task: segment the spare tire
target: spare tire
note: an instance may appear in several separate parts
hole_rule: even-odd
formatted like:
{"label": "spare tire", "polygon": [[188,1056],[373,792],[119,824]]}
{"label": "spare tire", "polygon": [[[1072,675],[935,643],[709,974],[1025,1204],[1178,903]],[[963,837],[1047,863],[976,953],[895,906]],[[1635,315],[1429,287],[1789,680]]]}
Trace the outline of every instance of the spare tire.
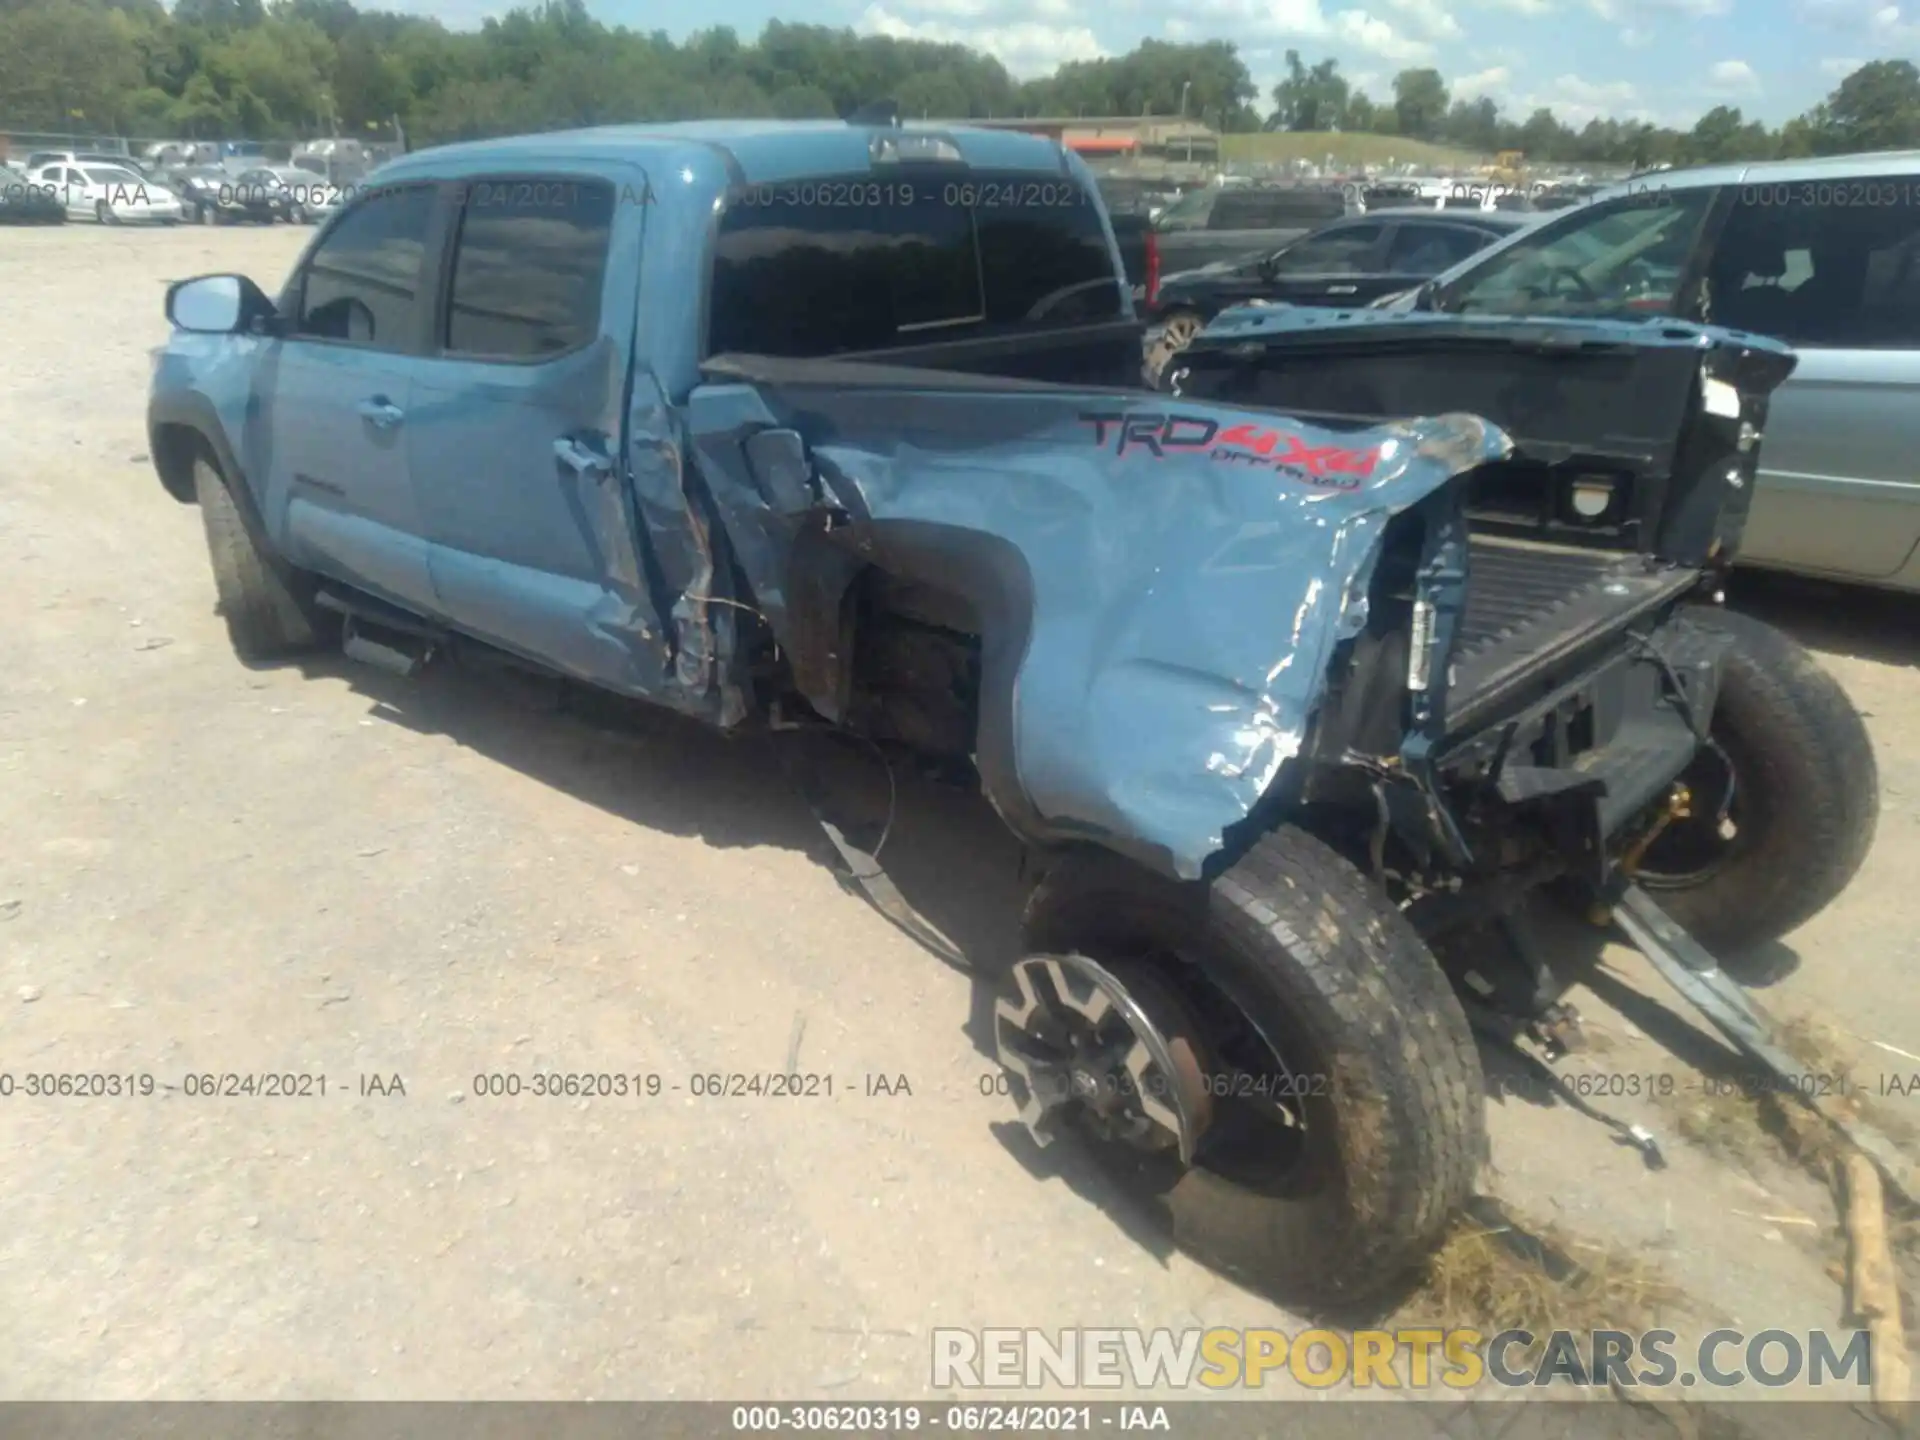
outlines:
{"label": "spare tire", "polygon": [[1709,948],[1737,954],[1787,934],[1819,912],[1849,885],[1871,848],[1880,807],[1875,753],[1863,721],[1842,688],[1803,646],[1771,625],[1738,613],[1704,606],[1687,611],[1682,623],[1712,630],[1730,641],[1709,731],[1716,746],[1704,749],[1681,779],[1690,789],[1692,815],[1669,826],[1648,849],[1635,875],[1669,915]]}
{"label": "spare tire", "polygon": [[[1211,1123],[1188,1163],[1163,1162],[1155,1195],[1178,1243],[1198,1258],[1280,1297],[1343,1305],[1369,1300],[1427,1256],[1471,1191],[1485,1148],[1483,1078],[1464,1012],[1432,954],[1398,909],[1352,865],[1305,831],[1285,826],[1267,835],[1210,885],[1176,885],[1102,851],[1077,852],[1059,863],[1039,884],[1026,909],[1026,944],[1040,955],[1079,953],[1123,967],[1152,964],[1157,982],[1183,991],[1193,1014],[1208,1017],[1202,1044],[1216,1059],[1239,1045],[1238,1080],[1250,1071],[1246,1047],[1259,1042],[1287,1076],[1297,1124],[1293,1138],[1234,1101],[1238,1087],[1211,1087]],[[1118,1142],[1082,1139],[1112,1169]]]}

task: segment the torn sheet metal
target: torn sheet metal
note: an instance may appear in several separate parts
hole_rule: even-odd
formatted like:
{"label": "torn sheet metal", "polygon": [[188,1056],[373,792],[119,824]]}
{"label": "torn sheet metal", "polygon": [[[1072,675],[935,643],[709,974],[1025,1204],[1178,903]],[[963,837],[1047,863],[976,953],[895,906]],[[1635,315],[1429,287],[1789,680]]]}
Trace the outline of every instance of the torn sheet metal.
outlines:
{"label": "torn sheet metal", "polygon": [[1364,623],[1364,594],[1387,520],[1463,472],[1510,453],[1506,434],[1476,416],[1452,415],[1335,433],[1270,414],[1127,392],[1086,391],[867,366],[749,359],[717,361],[689,404],[691,439],[739,568],[784,647],[806,618],[792,613],[797,545],[809,521],[778,500],[792,488],[755,473],[747,442],[767,430],[792,430],[806,445],[815,510],[845,512],[838,541],[886,567],[966,594],[982,617],[984,668],[977,760],[989,799],[1029,839],[1093,838],[1191,880],[1300,748],[1336,645]]}

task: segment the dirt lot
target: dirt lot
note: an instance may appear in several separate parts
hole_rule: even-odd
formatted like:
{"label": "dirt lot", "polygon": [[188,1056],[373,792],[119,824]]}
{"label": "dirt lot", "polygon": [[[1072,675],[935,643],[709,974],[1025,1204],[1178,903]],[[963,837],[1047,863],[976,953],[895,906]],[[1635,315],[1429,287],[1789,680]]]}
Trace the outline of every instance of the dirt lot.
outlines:
{"label": "dirt lot", "polygon": [[[325,1075],[324,1097],[0,1100],[0,1394],[9,1397],[790,1397],[921,1394],[933,1325],[1292,1325],[1272,1304],[1178,1257],[1126,1206],[1026,1142],[1006,1100],[983,1093],[982,993],[843,892],[771,752],[663,721],[627,730],[556,712],[544,692],[440,673],[412,684],[337,664],[251,672],[233,660],[216,617],[197,513],[163,494],[146,455],[144,399],[165,280],[239,268],[273,289],[305,236],[297,229],[140,232],[77,225],[0,237],[0,687],[0,1070],[150,1073],[167,1085],[221,1071]],[[1829,1200],[1764,1146],[1708,1148],[1717,1122],[1630,1097],[1600,1102],[1660,1132],[1672,1165],[1654,1173],[1599,1125],[1517,1083],[1494,1102],[1495,1192],[1581,1241],[1638,1254],[1709,1311],[1748,1328],[1838,1325]],[[1870,718],[1885,783],[1879,845],[1854,889],[1768,960],[1774,1009],[1835,1025],[1875,1075],[1920,1073],[1920,886],[1920,709],[1920,609],[1899,600],[1751,584],[1739,596],[1814,642]],[[889,856],[909,897],[978,955],[1005,953],[1018,892],[1012,853],[972,802],[907,786]],[[1667,997],[1617,948],[1607,995],[1581,999],[1605,1047],[1577,1064],[1621,1075],[1694,1072],[1643,1037]],[[683,1089],[651,1100],[480,1098],[475,1076],[557,1070],[660,1075]],[[832,1074],[832,1099],[694,1099],[692,1075],[798,1069]]]}

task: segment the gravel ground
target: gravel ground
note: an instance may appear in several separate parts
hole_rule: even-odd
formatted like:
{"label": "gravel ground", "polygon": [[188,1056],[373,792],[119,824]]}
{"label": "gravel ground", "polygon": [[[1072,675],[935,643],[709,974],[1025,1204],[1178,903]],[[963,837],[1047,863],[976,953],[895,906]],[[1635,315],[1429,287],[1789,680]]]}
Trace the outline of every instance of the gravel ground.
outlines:
{"label": "gravel ground", "polygon": [[[0,1070],[150,1073],[169,1083],[220,1071],[325,1075],[324,1097],[0,1101],[0,1392],[10,1398],[902,1397],[926,1391],[932,1325],[1296,1325],[1297,1319],[1179,1256],[1092,1180],[1031,1149],[1004,1099],[983,1092],[982,994],[840,890],[812,824],[767,751],[664,720],[619,732],[555,710],[545,692],[448,673],[408,683],[336,663],[250,672],[233,660],[216,617],[197,513],[163,494],[145,452],[144,400],[164,281],[235,268],[274,288],[306,236],[292,228],[145,232],[75,225],[0,234],[0,563]],[[1670,1139],[1671,1170],[1652,1174],[1593,1122],[1513,1091],[1493,1107],[1499,1192],[1587,1237],[1661,1257],[1675,1281],[1748,1327],[1837,1325],[1839,1300],[1818,1247],[1763,1217],[1787,1202],[1824,1216],[1825,1197],[1779,1167],[1742,1173]],[[1748,600],[1808,635],[1871,717],[1886,787],[1879,847],[1851,892],[1794,938],[1770,1002],[1920,1055],[1920,1005],[1906,981],[1920,934],[1915,858],[1917,610],[1909,602],[1753,585]],[[969,948],[1005,949],[1018,895],[1012,852],[978,805],[907,785],[889,858],[907,895]],[[477,1097],[474,1077],[556,1070],[658,1075],[683,1089],[648,1100]],[[795,1068],[833,1075],[832,1099],[695,1099],[693,1075]],[[1614,1047],[1588,1064],[1677,1067],[1619,1013],[1593,1005]],[[1661,994],[1617,952],[1624,984]]]}

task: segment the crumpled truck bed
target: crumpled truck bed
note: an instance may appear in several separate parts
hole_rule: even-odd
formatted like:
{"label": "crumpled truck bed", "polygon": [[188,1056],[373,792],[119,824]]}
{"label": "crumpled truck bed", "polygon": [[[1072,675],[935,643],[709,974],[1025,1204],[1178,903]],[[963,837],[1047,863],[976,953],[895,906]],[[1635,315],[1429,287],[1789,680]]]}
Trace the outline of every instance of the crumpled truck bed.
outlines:
{"label": "crumpled truck bed", "polygon": [[[728,357],[712,363],[688,410],[701,473],[747,594],[731,598],[764,614],[782,648],[805,655],[854,567],[868,563],[947,587],[971,600],[982,621],[983,676],[976,759],[989,798],[1017,831],[1037,840],[1096,839],[1181,878],[1196,878],[1298,750],[1323,693],[1335,647],[1365,624],[1367,588],[1388,520],[1510,449],[1506,435],[1477,416],[1451,415],[1334,433],[1265,412],[1133,392],[1075,389],[865,365]],[[711,611],[716,627],[734,623],[729,605]],[[822,515],[845,517],[823,539]],[[808,695],[831,715],[832,695]]]}

